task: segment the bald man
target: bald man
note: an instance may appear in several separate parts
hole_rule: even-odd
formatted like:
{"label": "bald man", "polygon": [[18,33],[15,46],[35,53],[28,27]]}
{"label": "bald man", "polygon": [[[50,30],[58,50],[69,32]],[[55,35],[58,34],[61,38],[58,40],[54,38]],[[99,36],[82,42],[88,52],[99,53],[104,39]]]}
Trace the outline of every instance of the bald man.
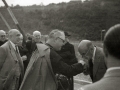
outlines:
{"label": "bald man", "polygon": [[26,68],[30,60],[32,54],[37,48],[36,43],[42,43],[41,40],[41,32],[39,31],[35,31],[33,32],[33,36],[32,40],[27,41],[26,43],[26,47],[28,51],[27,57],[27,61],[26,59],[24,66],[25,64],[25,68]]}
{"label": "bald man", "polygon": [[56,77],[55,78],[56,73],[60,73],[67,76],[73,76],[82,72],[83,72],[83,64],[85,63],[78,63],[71,65],[69,65],[63,62],[62,57],[58,54],[55,52],[61,50],[61,48],[64,44],[65,38],[64,32],[61,31],[57,29],[56,29],[52,31],[51,32],[49,35],[49,39],[47,41],[46,45],[42,44],[37,44],[37,48],[33,54],[30,60],[30,62],[27,68],[23,81],[21,85],[20,90],[32,90],[30,89],[39,90],[57,90],[57,86]]}
{"label": "bald man", "polygon": [[95,83],[88,85],[85,86],[80,89],[81,90],[120,90],[120,34],[119,36],[120,32],[120,24],[118,24],[113,26],[107,31],[107,32],[104,38],[103,48],[104,50],[105,61],[108,69],[107,70],[103,78],[99,81]]}
{"label": "bald man", "polygon": [[104,59],[103,49],[99,47],[95,46],[94,46],[92,42],[88,40],[83,40],[79,43],[78,50],[84,60],[86,61],[88,69],[88,73],[89,73],[91,78],[93,82],[95,82],[101,79],[104,75],[104,73],[105,73],[107,68],[106,67]]}
{"label": "bald man", "polygon": [[4,44],[7,40],[6,39],[6,32],[4,30],[0,30],[0,46]]}
{"label": "bald man", "polygon": [[0,90],[18,90],[20,83],[23,77],[24,70],[23,65],[23,63],[20,56],[18,49],[17,44],[20,40],[20,36],[22,34],[16,29],[11,29],[8,33],[9,40],[4,44],[0,47]]}

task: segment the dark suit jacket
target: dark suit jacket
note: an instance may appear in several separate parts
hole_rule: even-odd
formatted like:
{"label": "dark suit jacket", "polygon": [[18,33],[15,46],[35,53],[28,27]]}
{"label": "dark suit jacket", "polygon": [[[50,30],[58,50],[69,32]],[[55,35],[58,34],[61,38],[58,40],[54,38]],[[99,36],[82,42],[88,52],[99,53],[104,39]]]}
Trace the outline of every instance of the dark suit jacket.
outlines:
{"label": "dark suit jacket", "polygon": [[104,77],[99,81],[95,83],[88,85],[81,87],[83,88],[79,90],[120,90],[120,69],[115,69],[117,70],[112,70],[105,73]]}
{"label": "dark suit jacket", "polygon": [[13,79],[16,68],[16,64],[19,64],[20,67],[19,67],[21,71],[20,75],[21,73],[21,80],[23,77],[24,70],[22,61],[20,56],[19,55],[18,56],[16,52],[9,41],[7,42],[3,45],[0,47],[0,90],[7,90],[5,89],[9,90],[13,90],[10,88],[12,88],[11,84],[12,84],[14,80]]}
{"label": "dark suit jacket", "polygon": [[[32,56],[30,60],[30,63],[29,63],[27,68],[26,71],[23,81],[21,85],[20,90],[31,90],[29,89],[38,90],[57,90],[55,74],[57,73],[61,73],[67,76],[72,76],[82,72],[83,71],[83,67],[82,64],[78,63],[70,66],[71,65],[68,65],[61,60],[62,59],[54,50],[50,45],[47,46],[43,44],[38,44],[38,50],[35,50],[35,51]],[[43,51],[46,51],[44,50],[49,50],[49,53],[48,54],[44,53],[40,53]],[[50,47],[52,48],[49,48]],[[45,58],[47,59],[44,59]]]}
{"label": "dark suit jacket", "polygon": [[4,41],[0,41],[0,46],[4,44],[4,43],[8,41],[6,40]]}
{"label": "dark suit jacket", "polygon": [[[27,60],[25,61],[24,62],[25,67],[27,67],[27,66],[29,62],[33,52],[37,49],[36,43],[32,40],[28,40],[30,41],[26,42],[26,47],[28,51],[27,56]],[[41,41],[40,43],[42,43]]]}
{"label": "dark suit jacket", "polygon": [[[104,75],[106,71],[107,67],[106,67],[103,53],[103,49],[99,47],[96,47],[96,51],[95,55],[94,64],[90,59],[89,62],[89,66],[90,66],[88,70],[89,70],[90,76],[93,82],[95,82],[101,79]],[[92,66],[92,64],[93,64],[93,65]]]}
{"label": "dark suit jacket", "polygon": [[64,61],[62,61],[70,65],[74,64],[78,62],[75,54],[74,46],[68,42],[64,45],[63,45],[60,51],[58,51],[58,54],[62,57]]}

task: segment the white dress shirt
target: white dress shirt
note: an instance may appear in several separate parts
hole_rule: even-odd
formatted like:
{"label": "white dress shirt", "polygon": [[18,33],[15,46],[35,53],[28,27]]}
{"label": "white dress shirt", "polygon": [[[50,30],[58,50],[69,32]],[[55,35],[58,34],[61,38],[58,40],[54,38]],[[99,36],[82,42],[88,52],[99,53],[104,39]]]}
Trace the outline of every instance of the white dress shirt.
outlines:
{"label": "white dress shirt", "polygon": [[93,65],[94,63],[95,55],[96,51],[96,47],[94,47],[94,50],[92,59]]}

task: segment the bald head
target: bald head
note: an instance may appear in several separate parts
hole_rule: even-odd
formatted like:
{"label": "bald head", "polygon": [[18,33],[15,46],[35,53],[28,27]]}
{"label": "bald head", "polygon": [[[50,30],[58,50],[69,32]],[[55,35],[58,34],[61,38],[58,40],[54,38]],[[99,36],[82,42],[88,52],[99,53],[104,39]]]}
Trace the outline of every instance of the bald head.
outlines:
{"label": "bald head", "polygon": [[88,40],[83,40],[79,43],[78,48],[78,52],[79,50],[80,54],[87,51],[88,50],[91,45],[92,47],[92,42]]}
{"label": "bald head", "polygon": [[37,43],[41,42],[41,32],[37,31],[34,31],[33,34],[33,38],[36,43]]}
{"label": "bald head", "polygon": [[91,41],[87,40],[83,40],[79,43],[78,48],[78,50],[80,54],[81,54],[84,59],[88,59],[88,60],[92,58],[94,49],[94,46]]}
{"label": "bald head", "polygon": [[6,39],[6,32],[4,30],[0,30],[0,41],[5,41]]}
{"label": "bald head", "polygon": [[33,34],[33,36],[40,36],[41,39],[41,32],[39,31],[34,31]]}
{"label": "bald head", "polygon": [[20,34],[19,30],[15,29],[11,29],[8,33],[9,39],[11,41],[15,44],[17,44],[20,40],[21,32]]}

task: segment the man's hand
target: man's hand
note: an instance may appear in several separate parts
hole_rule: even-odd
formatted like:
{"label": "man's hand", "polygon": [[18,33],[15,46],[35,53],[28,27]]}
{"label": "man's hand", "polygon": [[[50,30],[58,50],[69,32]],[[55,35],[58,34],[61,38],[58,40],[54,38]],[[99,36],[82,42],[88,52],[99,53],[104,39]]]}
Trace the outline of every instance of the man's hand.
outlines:
{"label": "man's hand", "polygon": [[80,59],[78,63],[82,63],[80,64],[85,65],[85,61],[81,60]]}
{"label": "man's hand", "polygon": [[23,61],[27,60],[27,56],[25,55],[21,57]]}

